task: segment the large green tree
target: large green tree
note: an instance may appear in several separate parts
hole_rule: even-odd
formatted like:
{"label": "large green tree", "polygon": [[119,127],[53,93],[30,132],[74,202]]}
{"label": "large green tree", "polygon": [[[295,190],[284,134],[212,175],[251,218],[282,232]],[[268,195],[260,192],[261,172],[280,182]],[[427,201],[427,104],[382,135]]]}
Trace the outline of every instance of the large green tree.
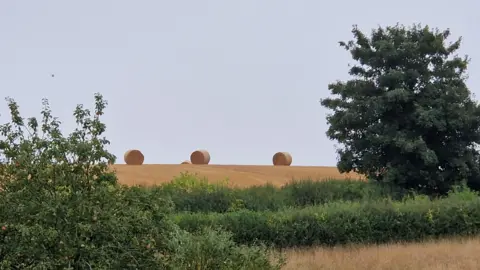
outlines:
{"label": "large green tree", "polygon": [[334,112],[326,117],[330,126],[327,132],[329,138],[340,142],[338,167],[341,172],[359,172],[377,181],[391,183],[405,188],[414,189],[429,193],[444,193],[453,186],[467,180],[472,185],[479,175],[478,152],[475,147],[480,141],[480,107],[472,98],[469,90],[466,85],[466,73],[469,60],[468,56],[460,57],[457,52],[461,44],[461,38],[447,44],[450,34],[449,30],[442,31],[419,25],[408,27],[399,24],[390,27],[373,29],[369,36],[354,26],[352,31],[354,39],[348,42],[340,42],[340,46],[348,50],[356,63],[350,67],[349,74],[353,77],[346,82],[340,81],[331,84],[327,87],[333,96],[321,100],[321,104]]}

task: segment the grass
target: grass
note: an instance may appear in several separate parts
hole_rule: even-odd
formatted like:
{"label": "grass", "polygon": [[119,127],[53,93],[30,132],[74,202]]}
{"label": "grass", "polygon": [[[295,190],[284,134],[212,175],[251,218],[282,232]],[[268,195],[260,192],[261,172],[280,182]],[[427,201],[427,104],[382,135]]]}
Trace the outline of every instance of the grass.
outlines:
{"label": "grass", "polygon": [[425,270],[442,269],[480,269],[480,237],[475,238],[453,239],[447,240],[433,241],[421,243],[361,246],[326,248],[294,249],[286,251],[287,265],[282,269],[287,270],[302,270],[327,269],[336,270],[416,270],[421,269]]}

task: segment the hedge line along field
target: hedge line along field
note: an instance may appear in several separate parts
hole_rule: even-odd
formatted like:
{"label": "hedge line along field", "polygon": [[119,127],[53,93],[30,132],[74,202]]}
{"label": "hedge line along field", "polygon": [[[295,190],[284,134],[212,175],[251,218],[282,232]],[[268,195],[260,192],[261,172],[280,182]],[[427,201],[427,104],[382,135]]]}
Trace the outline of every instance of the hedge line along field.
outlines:
{"label": "hedge line along field", "polygon": [[369,183],[365,181],[328,179],[323,181],[305,180],[298,180],[289,182],[280,187],[268,184],[243,188],[231,187],[227,181],[220,183],[210,183],[205,179],[198,179],[194,174],[184,173],[170,182],[151,187],[132,187],[131,192],[138,193],[138,197],[146,196],[146,200],[161,197],[168,197],[173,201],[176,212],[196,212],[207,213],[212,212],[223,213],[241,210],[262,211],[277,211],[292,208],[299,208],[316,205],[320,205],[336,201],[375,201],[388,197],[394,200],[402,199],[406,195],[398,190]]}
{"label": "hedge line along field", "polygon": [[116,171],[119,183],[131,186],[135,185],[148,186],[153,186],[169,182],[182,173],[187,172],[198,175],[199,178],[206,178],[212,183],[222,182],[228,177],[230,186],[247,187],[269,183],[275,186],[281,186],[293,179],[307,179],[322,180],[334,178],[337,179],[351,179],[358,180],[362,177],[354,173],[346,174],[340,174],[336,167],[306,166],[276,166],[246,165],[204,165],[182,164],[144,164],[139,166],[131,165],[112,165],[111,168]]}
{"label": "hedge line along field", "polygon": [[334,202],[323,205],[277,211],[253,211],[243,210],[226,213],[178,213],[173,216],[174,221],[182,228],[191,232],[197,232],[206,227],[223,228],[233,233],[234,242],[251,245],[260,242],[280,248],[315,246],[332,246],[354,244],[371,244],[401,242],[405,241],[412,242],[445,237],[458,236],[471,236],[480,234],[480,197],[475,193],[469,191],[453,192],[446,198],[432,200],[424,196],[417,196],[399,201],[384,200],[364,202]]}

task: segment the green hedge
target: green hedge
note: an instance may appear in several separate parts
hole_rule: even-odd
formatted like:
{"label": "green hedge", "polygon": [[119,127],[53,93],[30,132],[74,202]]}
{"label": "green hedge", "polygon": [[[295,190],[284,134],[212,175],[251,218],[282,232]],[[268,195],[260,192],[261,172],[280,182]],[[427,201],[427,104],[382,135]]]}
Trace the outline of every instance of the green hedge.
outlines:
{"label": "green hedge", "polygon": [[448,198],[433,200],[420,196],[400,202],[396,202],[389,200],[374,202],[351,202],[335,203],[322,206],[315,206],[302,209],[291,209],[283,211],[266,211],[262,212],[244,211],[223,214],[215,213],[184,213],[174,215],[174,219],[181,228],[191,232],[198,231],[205,227],[221,227],[233,233],[233,238],[237,243],[250,244],[261,242],[274,245],[280,248],[299,246],[324,245],[328,246],[358,243],[365,244],[404,241],[411,241],[448,236],[465,236],[480,233],[480,199],[476,193],[465,191],[451,194]]}
{"label": "green hedge", "polygon": [[313,205],[319,205],[336,201],[362,201],[377,200],[384,197],[401,198],[403,193],[377,184],[353,180],[337,180],[317,181],[309,180],[293,181],[280,188],[270,185],[256,186],[243,189],[229,187],[225,184],[209,184],[206,179],[202,179],[190,174],[184,174],[169,183],[153,188],[145,188],[145,192],[149,193],[153,196],[169,196],[175,205],[176,211],[197,212],[213,212],[222,213],[241,210],[264,211],[269,210],[276,211],[294,207],[301,207]]}

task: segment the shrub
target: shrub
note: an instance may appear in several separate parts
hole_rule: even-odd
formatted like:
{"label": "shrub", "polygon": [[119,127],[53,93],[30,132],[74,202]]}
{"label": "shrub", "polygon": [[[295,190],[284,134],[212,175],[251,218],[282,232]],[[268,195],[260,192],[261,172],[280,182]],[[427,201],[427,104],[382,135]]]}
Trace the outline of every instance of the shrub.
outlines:
{"label": "shrub", "polygon": [[157,200],[154,204],[142,205],[133,200],[126,200],[126,188],[117,185],[114,177],[108,169],[108,163],[114,163],[115,157],[104,148],[110,142],[102,136],[106,128],[100,119],[106,104],[100,95],[96,95],[94,116],[89,110],[78,105],[74,113],[78,126],[69,136],[64,137],[60,130],[60,122],[52,116],[48,102],[43,100],[42,120],[39,124],[36,118],[31,118],[26,121],[20,116],[18,105],[12,100],[8,99],[12,122],[0,126],[0,152],[3,159],[0,174],[0,220],[2,227],[0,242],[1,269],[24,268],[28,269],[35,268],[51,269],[66,268],[97,268],[102,269],[125,268],[129,269],[138,268],[146,269],[165,268],[169,263],[168,259],[158,257],[158,254],[168,254],[168,238],[179,229],[164,215],[169,211],[168,203]]}
{"label": "shrub", "polygon": [[476,194],[468,192],[454,192],[447,198],[432,200],[427,196],[416,196],[415,198],[397,202],[390,200],[362,202],[341,202],[320,206],[312,206],[300,209],[290,209],[282,211],[273,211],[257,212],[245,210],[232,213],[221,214],[215,213],[184,213],[174,215],[174,220],[182,228],[191,232],[199,231],[205,227],[223,228],[233,233],[233,239],[239,244],[252,244],[258,241],[281,248],[299,246],[353,244],[357,243],[362,244],[381,243],[401,241],[414,241],[447,236],[466,236],[480,233],[480,197]]}
{"label": "shrub", "polygon": [[183,233],[175,238],[177,248],[175,254],[179,254],[175,258],[176,263],[175,266],[177,269],[194,270],[204,269],[233,270],[256,270],[279,269],[283,266],[285,261],[282,256],[278,257],[263,246],[256,246],[252,247],[242,246],[237,246],[233,240],[231,233],[226,232],[210,228],[203,228],[199,233],[193,234]]}

